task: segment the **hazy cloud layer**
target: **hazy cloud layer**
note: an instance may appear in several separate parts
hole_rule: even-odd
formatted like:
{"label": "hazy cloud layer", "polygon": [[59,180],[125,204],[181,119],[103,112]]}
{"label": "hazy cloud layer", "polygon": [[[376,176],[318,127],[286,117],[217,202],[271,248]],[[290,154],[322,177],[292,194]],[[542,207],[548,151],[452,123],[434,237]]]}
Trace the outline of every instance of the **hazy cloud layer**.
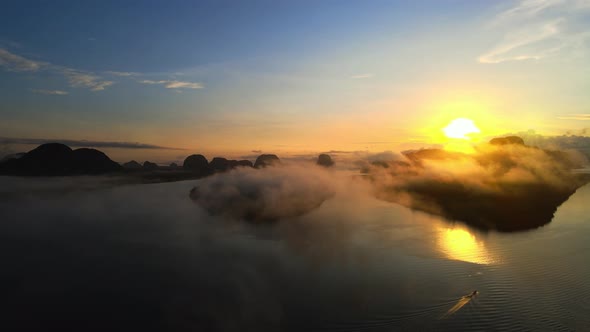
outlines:
{"label": "hazy cloud layer", "polygon": [[582,23],[590,17],[590,1],[584,0],[523,0],[514,6],[500,13],[491,21],[489,28],[497,32],[502,36],[500,41],[490,50],[483,54],[478,59],[480,63],[495,64],[508,61],[537,60],[558,54],[569,57],[587,53],[587,42],[590,38],[590,34],[584,27]]}
{"label": "hazy cloud layer", "polygon": [[[333,173],[336,195],[307,215],[270,226],[234,222],[211,216],[188,199],[187,192],[201,180],[161,184],[116,186],[108,185],[109,178],[86,177],[64,178],[0,178],[0,248],[6,268],[2,274],[4,282],[1,326],[4,330],[19,329],[30,331],[54,329],[67,330],[110,330],[114,320],[119,328],[131,331],[231,331],[370,330],[380,326],[387,330],[455,330],[457,321],[447,327],[438,317],[453,306],[455,298],[475,288],[487,294],[478,271],[488,272],[492,270],[454,257],[447,257],[443,241],[450,230],[462,230],[459,226],[391,204],[372,199],[361,183]],[[540,248],[525,242],[497,251],[494,246],[487,249],[487,236],[472,233],[477,246],[460,247],[465,255],[476,254],[510,256],[506,261],[518,271],[521,263],[530,258],[527,252],[515,260],[512,254],[527,245],[538,256]],[[572,256],[568,247],[556,253],[552,246],[541,254]],[[585,209],[569,217],[583,223]],[[385,318],[375,321],[375,312],[366,308],[375,308]],[[417,305],[431,314],[414,314]],[[558,276],[564,264],[557,264],[554,271]],[[558,244],[563,238],[557,235],[552,243]],[[585,245],[583,238],[574,244]],[[578,204],[582,208],[586,194]],[[566,227],[559,232],[577,229]],[[574,261],[584,265],[582,258]]]}
{"label": "hazy cloud layer", "polygon": [[137,142],[112,142],[98,141],[80,140],[58,139],[27,138],[14,138],[0,137],[0,144],[33,144],[60,143],[73,147],[82,147],[105,148],[114,148],[137,149],[158,149],[179,150],[183,150],[179,148],[165,147],[156,145],[139,143]]}

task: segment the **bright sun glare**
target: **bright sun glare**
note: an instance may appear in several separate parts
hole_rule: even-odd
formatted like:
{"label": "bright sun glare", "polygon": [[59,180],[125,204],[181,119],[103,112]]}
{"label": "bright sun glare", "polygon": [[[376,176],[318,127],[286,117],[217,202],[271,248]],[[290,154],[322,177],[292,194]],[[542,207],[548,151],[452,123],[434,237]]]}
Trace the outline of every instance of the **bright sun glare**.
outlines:
{"label": "bright sun glare", "polygon": [[464,118],[458,118],[451,121],[443,130],[443,131],[448,138],[452,138],[469,140],[470,138],[468,134],[476,133],[480,133],[480,130],[476,126],[472,120]]}

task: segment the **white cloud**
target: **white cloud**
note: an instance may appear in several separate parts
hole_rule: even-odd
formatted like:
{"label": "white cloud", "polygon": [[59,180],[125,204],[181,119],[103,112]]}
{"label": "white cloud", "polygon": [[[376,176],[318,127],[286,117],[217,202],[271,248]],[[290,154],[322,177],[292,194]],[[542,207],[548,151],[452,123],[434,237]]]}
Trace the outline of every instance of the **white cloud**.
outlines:
{"label": "white cloud", "polygon": [[354,79],[365,79],[374,77],[374,74],[370,73],[363,73],[365,74],[361,74],[353,75],[349,78]]}
{"label": "white cloud", "polygon": [[176,81],[170,81],[164,86],[167,88],[173,88],[171,89],[178,88],[198,89],[200,89],[204,87],[201,83],[190,82]]}
{"label": "white cloud", "polygon": [[95,75],[91,73],[83,72],[67,68],[64,68],[62,74],[67,78],[69,83],[71,87],[78,87],[87,88],[93,91],[100,91],[115,83],[111,81],[102,80],[101,77]]}
{"label": "white cloud", "polygon": [[69,93],[66,91],[58,90],[54,90],[36,89],[31,89],[31,91],[38,94],[53,95],[66,95]]}
{"label": "white cloud", "polygon": [[122,77],[132,77],[141,75],[139,73],[131,72],[110,71],[109,71],[106,71],[105,74]]}
{"label": "white cloud", "polygon": [[[114,81],[105,79],[99,75],[95,73],[33,60],[14,54],[4,49],[0,48],[0,66],[10,71],[27,72],[36,72],[41,70],[63,76],[67,81],[70,87],[77,88],[85,88],[94,91],[101,91],[115,83]],[[176,80],[140,80],[136,82],[144,84],[151,84],[162,85],[166,88],[171,89],[201,89],[205,87],[202,83]],[[113,76],[122,77],[130,77],[134,78],[143,75],[135,72],[113,71],[106,71],[102,74]],[[35,93],[60,95],[67,94],[67,92],[59,90],[34,90]]]}
{"label": "white cloud", "polygon": [[166,87],[164,88],[173,89],[183,89],[181,88],[190,89],[200,89],[204,88],[203,83],[172,80],[160,80],[156,81],[152,80],[140,80],[139,83],[146,84],[164,85]]}
{"label": "white cloud", "polygon": [[493,49],[487,53],[479,57],[479,62],[491,64],[514,60],[524,60],[533,59],[537,60],[557,51],[562,47],[561,44],[551,47],[542,49],[538,48],[526,49],[527,47],[536,43],[540,43],[559,34],[559,24],[561,20],[548,22],[540,26],[532,26],[526,27],[516,32],[507,35],[503,41]]}
{"label": "white cloud", "polygon": [[500,41],[491,49],[478,57],[478,62],[486,64],[495,64],[509,61],[538,60],[552,56],[568,57],[585,53],[587,46],[586,41],[590,39],[588,31],[588,23],[590,4],[590,0],[523,0],[513,7],[498,14],[491,22],[490,27],[501,35]]}
{"label": "white cloud", "polygon": [[[93,73],[87,72],[43,62],[31,60],[15,54],[0,48],[0,65],[10,71],[29,72],[35,72],[43,70],[64,76],[71,87],[86,88],[96,92],[102,90],[115,83],[112,81],[104,80],[99,76]],[[43,91],[47,92],[51,90],[37,90],[37,93],[43,93]],[[52,93],[56,95],[60,93]]]}
{"label": "white cloud", "polygon": [[493,23],[498,24],[503,21],[507,21],[517,19],[529,18],[533,17],[550,8],[555,6],[564,4],[567,0],[525,0],[520,2],[517,6],[511,8],[499,14]]}
{"label": "white cloud", "polygon": [[569,114],[567,115],[560,116],[556,117],[559,119],[570,120],[590,120],[590,114]]}
{"label": "white cloud", "polygon": [[39,61],[30,60],[18,55],[12,53],[4,49],[0,48],[0,66],[1,66],[10,71],[28,71],[33,72],[39,70],[47,64]]}

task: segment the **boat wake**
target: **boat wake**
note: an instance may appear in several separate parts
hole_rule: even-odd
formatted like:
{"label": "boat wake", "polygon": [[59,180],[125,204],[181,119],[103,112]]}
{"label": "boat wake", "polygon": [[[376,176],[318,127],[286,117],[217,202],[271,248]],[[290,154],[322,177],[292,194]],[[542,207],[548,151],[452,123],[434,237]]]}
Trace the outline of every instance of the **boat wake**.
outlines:
{"label": "boat wake", "polygon": [[456,313],[458,311],[464,306],[468,303],[477,295],[478,295],[478,291],[476,290],[474,291],[468,295],[461,297],[456,304],[445,313],[440,319],[445,319]]}

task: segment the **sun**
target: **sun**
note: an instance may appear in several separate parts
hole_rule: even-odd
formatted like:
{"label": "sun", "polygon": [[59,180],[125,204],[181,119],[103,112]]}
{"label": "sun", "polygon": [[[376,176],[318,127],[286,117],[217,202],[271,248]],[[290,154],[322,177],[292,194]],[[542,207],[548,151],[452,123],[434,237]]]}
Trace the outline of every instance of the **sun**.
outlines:
{"label": "sun", "polygon": [[468,140],[470,139],[469,134],[480,133],[479,129],[472,120],[465,118],[458,118],[451,121],[447,126],[442,129],[445,135],[449,138],[461,139]]}

